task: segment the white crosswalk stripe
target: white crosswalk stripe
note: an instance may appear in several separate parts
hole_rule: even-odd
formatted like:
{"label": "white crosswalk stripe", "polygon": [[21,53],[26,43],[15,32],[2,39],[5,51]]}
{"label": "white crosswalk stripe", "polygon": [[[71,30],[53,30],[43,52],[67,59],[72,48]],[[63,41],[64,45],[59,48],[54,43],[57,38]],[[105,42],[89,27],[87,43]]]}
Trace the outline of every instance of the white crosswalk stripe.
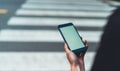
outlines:
{"label": "white crosswalk stripe", "polygon": [[[16,15],[23,15],[30,16],[28,15],[39,16],[63,16],[72,17],[70,16],[75,17],[107,17],[112,13],[110,12],[90,12],[82,11],[84,12],[80,11],[49,11],[35,10],[37,11],[33,10],[18,10],[16,13]],[[28,6],[29,6],[29,5],[28,4]],[[39,6],[38,5],[38,7],[39,7]]]}
{"label": "white crosswalk stripe", "polygon": [[[0,41],[16,41],[17,42],[22,41],[37,42],[35,41],[40,42],[63,42],[61,35],[57,32],[59,31],[53,31],[45,30],[47,31],[43,30],[2,30],[1,33],[0,37]],[[80,31],[80,35],[84,38],[85,38],[89,41],[87,42],[99,42],[100,38],[100,37],[102,33],[101,31],[96,31],[98,32],[94,31],[90,32],[92,31],[87,31],[83,32],[85,31]]]}
{"label": "white crosswalk stripe", "polygon": [[37,1],[31,0],[33,1],[28,1],[24,4],[38,4],[49,5],[53,5],[51,4],[56,5],[56,4],[61,5],[71,5],[69,4],[76,5],[80,5],[78,6],[83,5],[91,5],[104,6],[109,6],[105,3],[101,2],[91,2],[93,3],[83,1],[75,2],[77,1],[69,2],[71,1],[66,2],[64,1],[58,2],[54,1],[50,2],[52,1]]}
{"label": "white crosswalk stripe", "polygon": [[85,27],[83,26],[94,27],[102,27],[106,25],[107,20],[103,19],[74,19],[76,18],[71,19],[67,18],[69,19],[61,18],[44,18],[38,17],[40,18],[34,17],[13,17],[8,21],[8,25],[12,25],[25,26],[48,26],[46,25],[52,26],[56,26],[60,24],[71,22],[72,22],[77,26],[82,26]]}
{"label": "white crosswalk stripe", "polygon": [[26,4],[27,3],[37,3],[35,2],[40,3],[50,3],[48,4],[53,3],[82,3],[95,5],[93,4],[98,4],[105,5],[103,4],[108,5],[103,2],[96,0],[92,0],[92,3],[91,0],[60,0],[62,1],[56,0],[27,0]]}
{"label": "white crosswalk stripe", "polygon": [[[106,25],[107,21],[107,17],[109,17],[113,10],[117,8],[113,7],[112,7],[107,4],[97,0],[48,0],[25,0],[27,1],[23,4],[21,6],[16,12],[14,16],[10,18],[7,24],[8,28],[0,30],[0,43],[2,43],[2,45],[0,45],[0,47],[3,46],[10,47],[5,50],[13,50],[11,49],[18,50],[23,51],[28,49],[30,48],[26,48],[23,47],[28,46],[32,46],[34,51],[34,49],[40,49],[38,48],[34,48],[35,47],[37,46],[41,48],[46,50],[45,52],[40,50],[38,50],[39,52],[32,51],[32,52],[5,52],[0,52],[0,71],[70,71],[69,63],[68,62],[65,55],[65,52],[56,49],[55,48],[57,47],[63,49],[63,45],[62,48],[59,45],[53,46],[58,43],[59,44],[63,43],[63,40],[60,34],[57,29],[52,30],[53,26],[57,28],[57,25],[65,23],[72,22],[80,29],[83,28],[87,29],[85,30],[78,30],[80,35],[84,38],[87,39],[90,44],[89,50],[86,55],[85,58],[85,63],[86,71],[90,71],[94,57],[96,53],[97,52],[92,50],[96,48],[95,45],[98,45],[100,41],[101,36],[103,32],[103,27]],[[42,27],[48,27],[51,29],[42,29]],[[36,27],[41,27],[37,30]],[[92,31],[91,28],[96,28]],[[99,31],[95,29],[100,28]],[[17,47],[20,47],[25,49],[21,49]],[[49,51],[50,49],[52,50],[56,50],[54,51]],[[27,27],[31,27],[30,29]],[[35,43],[37,44],[32,44]]]}
{"label": "white crosswalk stripe", "polygon": [[52,9],[65,10],[63,9],[70,10],[79,10],[84,8],[84,10],[87,9],[89,10],[92,9],[100,10],[98,9],[107,10],[105,9],[110,10],[112,10],[116,8],[107,6],[103,7],[99,6],[100,7],[92,6],[78,6],[72,5],[74,6],[70,5],[65,6],[63,5],[59,5],[55,6],[51,5],[40,5],[42,6],[35,4],[23,4],[22,7],[24,9]]}
{"label": "white crosswalk stripe", "polygon": [[[69,64],[67,60],[64,52],[9,52],[7,53],[3,52],[1,53],[0,54],[0,71],[70,71]],[[93,52],[89,52],[86,54],[85,61],[87,63],[86,67],[89,68],[90,68],[91,64],[91,63],[93,60],[95,53]],[[53,67],[52,65],[54,65],[54,69]],[[27,59],[26,60],[26,61],[23,60]],[[89,62],[88,60],[89,57]],[[87,68],[86,70],[88,70]]]}
{"label": "white crosswalk stripe", "polygon": [[93,1],[91,4],[89,0],[89,2],[87,1],[88,2],[85,1],[64,1],[66,0],[62,1],[63,0],[59,1],[54,0],[56,1],[39,1],[31,0],[33,1],[29,1],[25,2],[26,6],[28,4],[36,4],[40,5],[38,4],[47,5],[53,5],[51,4],[55,5],[53,4],[57,5],[55,4],[62,5],[70,5],[71,4],[76,6],[76,5],[80,6],[81,5],[90,5],[93,6],[91,5],[102,6],[108,6],[108,4],[101,2]]}

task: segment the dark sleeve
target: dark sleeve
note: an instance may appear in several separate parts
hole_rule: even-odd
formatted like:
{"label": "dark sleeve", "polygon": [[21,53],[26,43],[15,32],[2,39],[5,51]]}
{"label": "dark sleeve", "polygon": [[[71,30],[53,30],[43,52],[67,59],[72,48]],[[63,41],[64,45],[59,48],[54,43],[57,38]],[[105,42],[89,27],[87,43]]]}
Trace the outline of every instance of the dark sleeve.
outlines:
{"label": "dark sleeve", "polygon": [[107,25],[105,27],[104,32],[101,39],[100,46],[96,55],[91,71],[120,71],[120,8],[118,8],[109,18]]}

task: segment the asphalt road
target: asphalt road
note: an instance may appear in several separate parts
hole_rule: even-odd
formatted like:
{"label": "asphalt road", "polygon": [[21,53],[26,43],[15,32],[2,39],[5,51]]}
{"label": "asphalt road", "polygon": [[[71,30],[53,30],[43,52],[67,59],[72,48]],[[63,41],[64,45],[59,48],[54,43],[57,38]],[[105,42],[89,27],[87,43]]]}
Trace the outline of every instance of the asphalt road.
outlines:
{"label": "asphalt road", "polygon": [[7,22],[10,18],[10,17],[14,15],[15,11],[19,8],[22,3],[24,3],[25,0],[0,0],[0,29],[4,29],[7,28]]}

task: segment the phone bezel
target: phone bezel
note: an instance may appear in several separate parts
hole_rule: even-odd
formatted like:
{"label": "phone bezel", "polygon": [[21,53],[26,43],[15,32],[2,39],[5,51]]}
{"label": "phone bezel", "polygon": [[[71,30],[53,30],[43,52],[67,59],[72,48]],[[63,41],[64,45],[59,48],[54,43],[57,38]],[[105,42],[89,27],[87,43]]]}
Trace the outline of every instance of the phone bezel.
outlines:
{"label": "phone bezel", "polygon": [[[72,51],[77,55],[79,55],[81,52],[86,51],[87,48],[86,47],[78,48],[80,49],[71,50],[69,45],[66,40],[63,34],[60,29],[61,28],[69,26],[73,26],[75,29],[77,33],[81,40],[82,40],[75,26],[71,23],[65,23],[67,24],[62,24],[58,25],[58,28],[65,42],[68,46],[68,48]],[[84,44],[83,40],[82,43]]]}

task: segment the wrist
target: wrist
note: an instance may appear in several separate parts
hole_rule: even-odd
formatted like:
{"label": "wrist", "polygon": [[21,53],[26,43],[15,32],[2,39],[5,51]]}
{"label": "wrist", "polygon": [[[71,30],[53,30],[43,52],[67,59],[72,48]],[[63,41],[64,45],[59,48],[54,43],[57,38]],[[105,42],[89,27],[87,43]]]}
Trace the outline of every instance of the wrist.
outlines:
{"label": "wrist", "polygon": [[79,66],[81,64],[78,62],[74,62],[69,65],[73,66]]}

